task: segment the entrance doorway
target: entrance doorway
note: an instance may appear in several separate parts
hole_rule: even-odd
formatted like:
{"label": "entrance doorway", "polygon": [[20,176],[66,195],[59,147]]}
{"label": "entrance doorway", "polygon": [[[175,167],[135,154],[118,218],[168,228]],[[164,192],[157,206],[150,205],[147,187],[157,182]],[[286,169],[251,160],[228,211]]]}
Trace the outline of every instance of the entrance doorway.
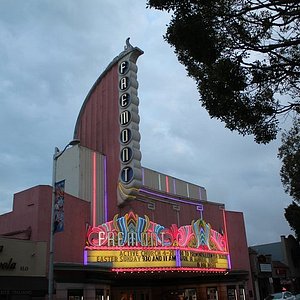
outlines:
{"label": "entrance doorway", "polygon": [[124,300],[151,300],[150,295],[150,290],[148,289],[123,289],[117,292],[117,294],[118,294],[116,298],[113,299]]}
{"label": "entrance doorway", "polygon": [[197,300],[197,298],[196,289],[187,288],[185,289],[181,289],[171,290],[164,294],[162,299],[171,300]]}

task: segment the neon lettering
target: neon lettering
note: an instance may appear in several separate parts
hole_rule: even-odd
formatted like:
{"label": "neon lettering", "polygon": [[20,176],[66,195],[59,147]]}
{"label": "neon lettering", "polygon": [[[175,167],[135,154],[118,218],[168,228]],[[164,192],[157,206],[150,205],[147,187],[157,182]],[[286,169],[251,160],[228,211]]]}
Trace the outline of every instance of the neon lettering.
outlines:
{"label": "neon lettering", "polygon": [[115,244],[114,233],[112,232],[108,232],[107,238],[108,240],[107,242],[109,246],[115,246]]}
{"label": "neon lettering", "polygon": [[124,163],[129,162],[127,161],[131,160],[132,156],[132,152],[131,148],[127,147],[126,147],[122,149],[121,152],[121,161]]}
{"label": "neon lettering", "polygon": [[131,130],[127,128],[126,128],[122,130],[120,134],[120,139],[121,143],[126,144],[130,141],[131,137]]}
{"label": "neon lettering", "polygon": [[123,126],[127,125],[130,122],[131,116],[130,112],[127,110],[123,111],[120,115],[120,124]]}
{"label": "neon lettering", "polygon": [[130,95],[127,93],[123,93],[120,97],[119,101],[120,107],[124,108],[128,106],[130,103]]}
{"label": "neon lettering", "polygon": [[131,167],[126,167],[122,169],[121,172],[121,177],[122,181],[127,183],[127,182],[131,181],[131,180],[133,176],[133,171]]}
{"label": "neon lettering", "polygon": [[125,242],[124,240],[124,236],[122,232],[118,232],[117,239],[118,246],[124,246]]}
{"label": "neon lettering", "polygon": [[124,61],[120,63],[119,68],[119,72],[122,76],[123,74],[124,76],[125,72],[126,74],[129,68],[129,63],[128,61]]}
{"label": "neon lettering", "polygon": [[105,232],[101,231],[98,233],[98,240],[99,246],[102,246],[103,242],[104,240],[105,242]]}
{"label": "neon lettering", "polygon": [[125,91],[127,88],[128,90],[129,84],[129,78],[127,77],[122,77],[119,82],[119,86],[120,90]]}

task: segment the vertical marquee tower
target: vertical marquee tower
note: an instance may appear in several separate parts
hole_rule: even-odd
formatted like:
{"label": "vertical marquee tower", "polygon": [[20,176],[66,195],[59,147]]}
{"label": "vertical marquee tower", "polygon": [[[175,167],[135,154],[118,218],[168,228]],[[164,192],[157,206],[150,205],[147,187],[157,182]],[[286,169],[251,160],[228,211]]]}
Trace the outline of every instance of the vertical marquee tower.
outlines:
{"label": "vertical marquee tower", "polygon": [[134,197],[141,185],[142,179],[139,124],[139,119],[138,109],[139,101],[137,93],[138,87],[136,62],[139,56],[143,54],[142,50],[131,45],[128,37],[124,51],[111,62],[92,87],[84,102],[78,117],[75,128],[74,138],[81,140],[81,146],[91,149],[102,154],[106,157],[105,163],[106,175],[110,182],[107,188],[106,196],[108,200],[107,206],[108,218],[111,218],[116,212],[116,205],[122,205],[126,199]]}

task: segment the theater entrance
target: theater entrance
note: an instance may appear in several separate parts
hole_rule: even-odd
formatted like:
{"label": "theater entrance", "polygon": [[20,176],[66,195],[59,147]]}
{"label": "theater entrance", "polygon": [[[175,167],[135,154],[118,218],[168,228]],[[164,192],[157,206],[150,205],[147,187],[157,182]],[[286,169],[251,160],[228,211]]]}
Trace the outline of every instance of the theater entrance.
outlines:
{"label": "theater entrance", "polygon": [[161,299],[170,300],[197,300],[196,289],[177,289],[175,290],[170,290],[166,292],[164,292],[164,294]]}
{"label": "theater entrance", "polygon": [[162,287],[142,288],[124,287],[123,289],[114,290],[112,299],[117,300],[173,300],[197,300],[196,289],[167,289]]}

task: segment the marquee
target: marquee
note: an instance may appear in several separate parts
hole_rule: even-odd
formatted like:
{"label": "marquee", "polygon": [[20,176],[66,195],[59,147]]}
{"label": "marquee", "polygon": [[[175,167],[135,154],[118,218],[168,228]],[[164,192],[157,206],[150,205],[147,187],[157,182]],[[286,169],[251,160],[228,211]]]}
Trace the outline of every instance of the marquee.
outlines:
{"label": "marquee", "polygon": [[211,228],[210,224],[205,222],[203,219],[193,220],[191,224],[179,227],[174,223],[168,228],[149,220],[148,216],[141,217],[131,211],[121,218],[117,213],[112,220],[95,227],[89,227],[87,231],[86,244],[84,255],[84,263],[90,265],[95,265],[112,268],[112,271],[120,272],[149,271],[186,271],[209,272],[226,272],[230,267],[230,262],[226,236],[222,233],[218,232]]}

